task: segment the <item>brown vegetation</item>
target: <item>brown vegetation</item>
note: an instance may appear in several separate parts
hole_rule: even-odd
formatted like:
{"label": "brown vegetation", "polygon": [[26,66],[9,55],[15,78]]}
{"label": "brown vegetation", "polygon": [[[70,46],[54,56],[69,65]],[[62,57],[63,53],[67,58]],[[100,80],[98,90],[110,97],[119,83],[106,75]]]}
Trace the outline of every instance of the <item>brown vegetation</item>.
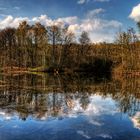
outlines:
{"label": "brown vegetation", "polygon": [[[72,32],[69,32],[67,27],[60,27],[56,26],[46,27],[37,22],[35,25],[30,25],[25,21],[19,25],[18,29],[11,28],[7,28],[0,31],[0,67],[1,71],[7,73],[14,72],[41,71],[54,72],[59,73],[57,72],[72,71],[79,70],[81,66],[86,65],[85,69],[90,66],[94,68],[96,60],[101,60],[107,64],[110,60],[114,69],[113,72],[116,73],[134,73],[139,76],[140,64],[140,43],[136,34],[133,29],[130,29],[126,32],[120,32],[117,36],[115,43],[99,43],[97,44],[91,43],[89,36],[87,32],[82,32],[82,33],[79,39],[79,43],[75,41],[77,40],[75,36]],[[138,25],[139,28],[139,22]]]}

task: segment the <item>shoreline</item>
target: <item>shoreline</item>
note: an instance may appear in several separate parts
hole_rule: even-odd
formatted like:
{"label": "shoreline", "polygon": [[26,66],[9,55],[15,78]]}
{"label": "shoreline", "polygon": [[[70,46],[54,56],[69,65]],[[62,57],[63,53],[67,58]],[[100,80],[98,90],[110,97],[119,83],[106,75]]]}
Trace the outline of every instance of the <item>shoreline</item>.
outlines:
{"label": "shoreline", "polygon": [[[83,71],[79,69],[75,70],[67,69],[61,69],[59,72],[59,69],[52,69],[52,70],[41,68],[23,68],[15,67],[9,68],[11,67],[7,67],[0,70],[1,75],[2,74],[5,75],[12,75],[16,74],[14,75],[21,74],[36,74],[45,73],[43,74],[47,73],[50,74],[48,73],[53,74],[66,74],[79,73],[83,73],[94,74],[94,72],[86,71],[87,70]],[[111,72],[112,76],[113,76],[122,77],[120,76],[127,77],[140,77],[140,70],[134,70],[116,71],[112,70]]]}

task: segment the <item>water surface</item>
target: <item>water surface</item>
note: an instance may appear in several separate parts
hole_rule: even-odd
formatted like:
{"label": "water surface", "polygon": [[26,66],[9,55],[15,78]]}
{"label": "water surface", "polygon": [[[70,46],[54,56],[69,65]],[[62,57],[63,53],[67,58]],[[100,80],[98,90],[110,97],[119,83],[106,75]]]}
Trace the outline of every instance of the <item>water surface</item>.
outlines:
{"label": "water surface", "polygon": [[78,74],[72,75],[45,75],[41,74],[35,75],[27,74],[29,75],[16,75],[1,75],[0,80],[0,140],[72,140],[111,140],[109,139],[118,140],[140,140],[140,89],[139,85],[140,81],[138,78],[120,79],[116,80],[114,79],[101,77],[99,78],[90,76],[90,77],[83,76]]}

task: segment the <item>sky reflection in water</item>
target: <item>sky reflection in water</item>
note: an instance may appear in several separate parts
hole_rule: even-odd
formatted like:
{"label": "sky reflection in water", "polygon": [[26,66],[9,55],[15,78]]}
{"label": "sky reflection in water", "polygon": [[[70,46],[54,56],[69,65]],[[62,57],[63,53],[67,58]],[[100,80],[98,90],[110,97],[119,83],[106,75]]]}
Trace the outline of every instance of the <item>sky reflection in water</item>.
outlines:
{"label": "sky reflection in water", "polygon": [[[105,98],[105,99],[98,95],[92,95],[88,97],[88,105],[84,108],[80,102],[80,98],[71,100],[72,107],[67,107],[61,108],[56,116],[52,116],[47,112],[39,118],[37,118],[37,114],[29,115],[26,120],[19,118],[17,111],[11,113],[11,112],[8,113],[7,109],[1,109],[0,114],[0,133],[1,139],[5,140],[26,139],[46,139],[61,140],[66,139],[71,140],[74,138],[79,140],[90,139],[127,139],[133,139],[140,138],[140,133],[139,129],[135,127],[135,124],[133,124],[132,118],[127,115],[120,112],[118,106],[118,104],[109,97]],[[49,96],[53,96],[50,93]]]}

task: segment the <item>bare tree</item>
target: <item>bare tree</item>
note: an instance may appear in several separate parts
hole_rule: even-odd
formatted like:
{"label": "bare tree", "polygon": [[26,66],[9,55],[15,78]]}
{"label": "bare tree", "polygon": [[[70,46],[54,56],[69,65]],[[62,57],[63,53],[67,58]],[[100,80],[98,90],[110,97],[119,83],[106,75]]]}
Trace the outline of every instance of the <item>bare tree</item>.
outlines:
{"label": "bare tree", "polygon": [[89,35],[86,31],[83,31],[81,34],[80,38],[79,39],[80,44],[82,45],[86,45],[90,44],[90,40]]}
{"label": "bare tree", "polygon": [[56,63],[57,59],[57,47],[61,42],[62,41],[61,34],[61,28],[60,28],[57,26],[53,26],[55,25],[51,26],[47,28],[48,34],[49,43],[52,45],[52,63],[53,65],[57,65],[57,61]]}
{"label": "bare tree", "polygon": [[39,23],[35,23],[37,24],[33,25],[32,30],[33,36],[32,41],[34,44],[36,52],[35,50],[36,57],[38,52],[39,55],[37,56],[41,58],[37,58],[36,60],[37,62],[37,60],[42,62],[41,65],[43,65],[45,68],[46,62],[46,51],[48,40],[47,31],[45,27]]}
{"label": "bare tree", "polygon": [[85,58],[83,57],[86,56],[87,52],[89,48],[89,45],[91,41],[90,42],[89,34],[85,31],[84,30],[81,34],[80,38],[79,39],[80,44],[78,52],[79,63],[81,63],[81,60],[82,62]]}
{"label": "bare tree", "polygon": [[19,58],[19,68],[21,64],[20,60],[21,61],[21,54],[23,53],[25,55],[22,55],[23,56],[22,60],[23,59],[25,69],[27,66],[28,53],[27,48],[28,47],[27,40],[27,35],[28,31],[30,28],[30,27],[27,23],[26,21],[22,21],[24,22],[20,23],[19,28],[18,26],[16,34],[17,36],[18,46],[20,47],[19,56],[18,54]]}

